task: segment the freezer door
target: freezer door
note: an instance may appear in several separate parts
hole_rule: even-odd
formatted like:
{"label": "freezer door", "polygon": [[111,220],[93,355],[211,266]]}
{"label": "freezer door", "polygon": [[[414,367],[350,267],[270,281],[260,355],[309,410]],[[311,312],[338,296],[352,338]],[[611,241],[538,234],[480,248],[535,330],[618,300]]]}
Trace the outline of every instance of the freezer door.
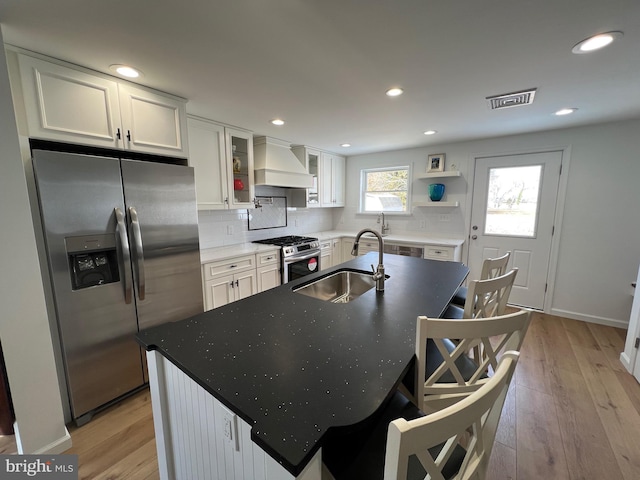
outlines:
{"label": "freezer door", "polygon": [[[119,160],[108,158],[35,150],[33,160],[44,232],[65,370],[73,417],[77,418],[143,384],[142,365],[138,346],[133,338],[137,330],[135,303],[129,292],[131,284],[131,267],[126,255],[127,251],[123,196]],[[117,228],[119,211],[122,217],[121,228]]]}
{"label": "freezer door", "polygon": [[122,160],[122,172],[127,213],[134,279],[134,288],[138,312],[138,322],[140,330],[170,321],[180,320],[203,312],[203,303],[196,202],[193,168],[189,167],[129,160]]}

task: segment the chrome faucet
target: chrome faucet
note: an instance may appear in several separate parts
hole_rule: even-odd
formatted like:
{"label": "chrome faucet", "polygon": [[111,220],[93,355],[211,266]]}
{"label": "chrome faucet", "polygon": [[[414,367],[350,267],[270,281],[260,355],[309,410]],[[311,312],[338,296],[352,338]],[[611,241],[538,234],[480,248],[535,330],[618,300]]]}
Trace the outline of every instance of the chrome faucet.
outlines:
{"label": "chrome faucet", "polygon": [[384,235],[389,233],[389,227],[388,223],[385,223],[385,217],[384,212],[380,212],[377,219],[377,223],[380,223],[380,216],[382,216],[381,234]]}
{"label": "chrome faucet", "polygon": [[385,273],[383,262],[383,257],[384,245],[382,237],[380,233],[372,229],[364,228],[356,236],[351,254],[354,256],[358,256],[359,241],[361,236],[365,233],[372,233],[378,238],[379,258],[379,262],[377,268],[374,268],[373,263],[371,266],[373,274],[373,278],[376,282],[376,291],[384,291]]}

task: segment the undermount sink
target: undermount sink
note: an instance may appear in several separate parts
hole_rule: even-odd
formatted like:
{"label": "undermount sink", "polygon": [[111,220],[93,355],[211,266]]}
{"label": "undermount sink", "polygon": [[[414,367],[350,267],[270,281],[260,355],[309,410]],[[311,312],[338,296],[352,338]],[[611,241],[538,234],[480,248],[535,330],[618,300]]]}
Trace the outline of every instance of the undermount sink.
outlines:
{"label": "undermount sink", "polygon": [[352,301],[374,287],[376,283],[371,272],[343,269],[314,281],[311,283],[295,288],[294,292],[332,303],[347,303]]}

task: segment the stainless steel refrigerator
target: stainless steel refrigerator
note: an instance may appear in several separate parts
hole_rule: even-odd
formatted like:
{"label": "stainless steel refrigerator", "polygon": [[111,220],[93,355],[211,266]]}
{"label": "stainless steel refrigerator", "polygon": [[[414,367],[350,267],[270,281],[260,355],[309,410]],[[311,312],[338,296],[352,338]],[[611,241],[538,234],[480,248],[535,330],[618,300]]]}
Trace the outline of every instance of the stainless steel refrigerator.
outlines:
{"label": "stainless steel refrigerator", "polygon": [[188,317],[203,312],[196,202],[193,169],[186,166],[40,150],[33,150],[33,162],[59,332],[62,356],[72,417],[78,424],[88,420],[94,410],[142,386],[146,381],[146,358],[133,337],[139,329]]}

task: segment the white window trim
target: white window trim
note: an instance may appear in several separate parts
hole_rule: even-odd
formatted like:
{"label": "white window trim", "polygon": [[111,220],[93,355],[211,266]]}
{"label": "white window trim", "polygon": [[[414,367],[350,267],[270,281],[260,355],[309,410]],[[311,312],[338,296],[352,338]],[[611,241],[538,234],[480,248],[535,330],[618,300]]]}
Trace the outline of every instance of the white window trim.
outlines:
{"label": "white window trim", "polygon": [[360,189],[358,214],[363,215],[377,215],[381,212],[375,211],[365,211],[364,208],[366,191],[365,184],[365,177],[367,173],[372,172],[389,171],[406,169],[408,171],[407,186],[407,203],[405,212],[384,211],[385,215],[400,216],[412,216],[412,187],[413,181],[412,168],[412,164],[408,165],[398,165],[383,167],[364,168],[360,170]]}

